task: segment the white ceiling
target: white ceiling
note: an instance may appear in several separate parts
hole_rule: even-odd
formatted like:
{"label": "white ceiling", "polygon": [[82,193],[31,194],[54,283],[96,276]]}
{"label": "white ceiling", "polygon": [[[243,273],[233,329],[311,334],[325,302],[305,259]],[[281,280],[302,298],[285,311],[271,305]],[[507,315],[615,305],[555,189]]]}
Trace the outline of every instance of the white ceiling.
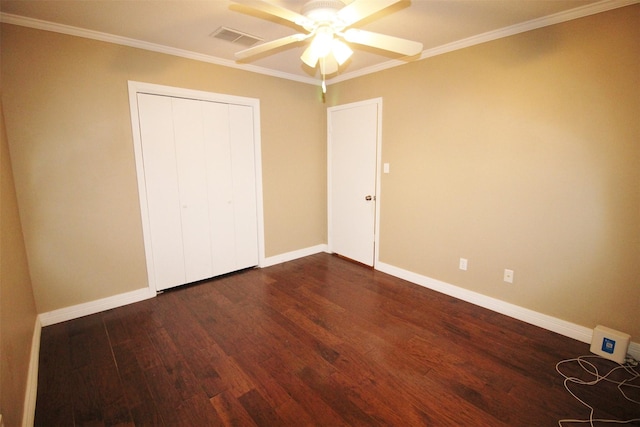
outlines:
{"label": "white ceiling", "polygon": [[[304,44],[291,45],[270,55],[240,63],[235,61],[234,53],[246,47],[210,37],[215,30],[223,26],[256,36],[268,41],[302,31],[292,24],[238,5],[229,0],[0,0],[1,21],[126,44],[246,69],[311,83],[319,78],[318,72],[304,65],[299,58],[304,49]],[[353,27],[423,42],[424,50],[421,58],[523,31],[638,2],[632,0],[404,0],[357,24]],[[405,62],[400,58],[385,52],[353,46],[355,54],[329,82],[342,80]],[[297,12],[301,11],[304,0],[272,0],[270,1]]]}

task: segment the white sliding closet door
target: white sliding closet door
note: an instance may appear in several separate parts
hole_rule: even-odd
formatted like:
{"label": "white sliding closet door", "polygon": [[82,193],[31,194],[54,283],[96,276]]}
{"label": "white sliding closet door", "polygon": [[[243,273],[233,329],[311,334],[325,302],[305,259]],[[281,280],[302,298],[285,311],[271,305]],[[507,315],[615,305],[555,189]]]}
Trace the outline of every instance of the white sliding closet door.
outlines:
{"label": "white sliding closet door", "polygon": [[253,109],[247,106],[139,93],[137,97],[153,266],[153,272],[156,289],[160,290],[212,277],[258,264],[258,247],[256,179],[253,126]]}

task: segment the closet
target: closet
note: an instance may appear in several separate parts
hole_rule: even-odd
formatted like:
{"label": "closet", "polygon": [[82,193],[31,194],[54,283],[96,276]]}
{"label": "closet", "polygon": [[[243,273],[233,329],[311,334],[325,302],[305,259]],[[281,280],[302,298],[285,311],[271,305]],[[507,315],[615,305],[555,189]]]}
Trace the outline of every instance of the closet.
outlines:
{"label": "closet", "polygon": [[254,106],[148,93],[138,92],[134,93],[136,108],[132,108],[132,119],[137,119],[139,142],[137,153],[139,188],[144,193],[141,198],[149,279],[157,291],[258,265],[259,259],[258,216],[254,113]]}

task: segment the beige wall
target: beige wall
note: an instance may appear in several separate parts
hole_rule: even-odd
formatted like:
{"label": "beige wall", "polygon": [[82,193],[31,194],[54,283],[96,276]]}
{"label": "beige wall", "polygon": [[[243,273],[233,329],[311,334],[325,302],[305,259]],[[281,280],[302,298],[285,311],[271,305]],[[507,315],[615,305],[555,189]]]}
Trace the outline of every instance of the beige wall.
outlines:
{"label": "beige wall", "polygon": [[[390,163],[391,174],[382,175],[380,261],[587,327],[603,324],[631,334],[635,342],[640,338],[640,5],[635,5],[457,51],[331,86],[332,105],[383,96],[383,138],[382,161]],[[501,280],[505,267],[515,271],[515,284],[509,285]],[[469,269],[465,272],[458,269],[459,257],[469,258]]]}
{"label": "beige wall", "polygon": [[[640,306],[640,56],[640,6],[635,5],[461,50],[331,86],[328,106],[383,96],[383,162],[391,163],[391,174],[382,176],[380,255],[383,262],[587,327],[604,324],[640,337],[638,310]],[[144,287],[146,279],[126,90],[127,79],[260,98],[262,107],[262,133],[267,256],[326,243],[325,107],[317,99],[316,87],[135,49],[3,24],[2,66],[6,122],[36,301],[40,313]],[[515,283],[509,286],[501,281],[504,268],[515,269]],[[469,258],[469,271],[463,272],[457,268],[459,257]]]}
{"label": "beige wall", "polygon": [[2,104],[0,102],[0,412],[6,427],[17,426],[21,424],[29,367],[32,340],[37,316],[32,289],[15,191],[4,123]]}
{"label": "beige wall", "polygon": [[2,70],[6,123],[35,297],[40,313],[144,288],[147,282],[126,81],[133,80],[261,99],[261,109],[266,255],[270,256],[326,243],[326,156],[325,105],[317,101],[317,88],[309,85],[122,46],[11,25],[2,25]]}

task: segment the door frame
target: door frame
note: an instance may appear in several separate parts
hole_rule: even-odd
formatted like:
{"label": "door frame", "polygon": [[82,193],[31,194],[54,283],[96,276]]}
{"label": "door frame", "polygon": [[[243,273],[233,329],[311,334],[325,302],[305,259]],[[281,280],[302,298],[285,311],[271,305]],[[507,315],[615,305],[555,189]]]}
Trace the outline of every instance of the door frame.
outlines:
{"label": "door frame", "polygon": [[371,99],[333,106],[327,108],[327,212],[328,221],[327,226],[327,231],[328,251],[333,254],[332,237],[332,221],[331,217],[332,207],[332,166],[331,162],[332,156],[332,151],[331,112],[366,105],[374,104],[377,106],[376,153],[375,202],[374,225],[374,245],[373,268],[375,269],[379,259],[379,241],[381,194],[381,178],[382,130],[382,120],[383,98],[378,97]]}
{"label": "door frame", "polygon": [[151,238],[145,179],[141,137],[138,110],[138,93],[223,103],[252,107],[253,111],[254,157],[256,187],[256,197],[258,241],[258,266],[262,267],[265,263],[264,223],[261,144],[260,123],[260,103],[259,99],[188,89],[134,81],[128,81],[128,86],[131,122],[138,188],[148,280],[148,286],[151,292],[156,293],[157,291],[154,275],[154,263],[151,251]]}

